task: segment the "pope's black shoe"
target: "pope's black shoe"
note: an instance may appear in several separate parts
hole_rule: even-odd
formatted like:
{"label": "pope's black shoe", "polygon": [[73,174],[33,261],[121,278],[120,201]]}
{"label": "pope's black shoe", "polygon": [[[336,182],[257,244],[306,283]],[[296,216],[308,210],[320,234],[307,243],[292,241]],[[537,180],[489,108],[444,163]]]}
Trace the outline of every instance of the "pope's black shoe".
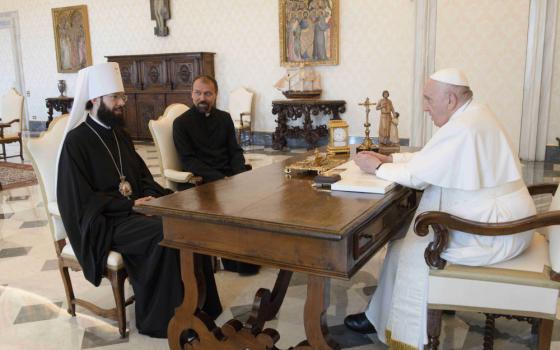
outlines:
{"label": "pope's black shoe", "polygon": [[344,319],[344,324],[353,331],[358,332],[364,334],[372,333],[376,333],[376,329],[370,322],[367,318],[364,312],[360,313],[349,315]]}

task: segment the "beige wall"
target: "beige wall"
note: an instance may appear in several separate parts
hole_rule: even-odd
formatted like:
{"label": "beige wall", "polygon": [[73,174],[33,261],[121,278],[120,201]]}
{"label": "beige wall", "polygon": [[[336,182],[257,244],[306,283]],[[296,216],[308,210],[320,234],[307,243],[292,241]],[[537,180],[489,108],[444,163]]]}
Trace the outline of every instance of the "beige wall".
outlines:
{"label": "beige wall", "polygon": [[[75,74],[57,74],[51,14],[51,8],[83,4],[88,6],[94,63],[105,61],[104,56],[109,55],[191,51],[208,51],[216,53],[216,73],[221,92],[218,101],[220,107],[227,108],[227,92],[242,84],[257,93],[255,130],[271,132],[275,128],[274,118],[271,114],[271,100],[284,97],[271,86],[281,77],[284,71],[279,65],[278,0],[215,0],[195,1],[191,0],[171,1],[172,18],[168,23],[171,35],[162,39],[153,35],[154,21],[150,20],[149,2],[145,0],[83,0],[77,1],[1,0],[0,12],[17,10],[20,17],[25,84],[31,95],[29,102],[30,114],[45,119],[44,97],[59,95],[56,86],[58,79],[67,79],[69,94],[73,93]],[[402,137],[408,137],[412,78],[414,3],[408,0],[341,0],[340,65],[318,68],[323,77],[324,99],[345,99],[349,105],[343,117],[349,122],[351,135],[362,135],[364,111],[356,104],[367,96],[376,100],[384,89],[389,89],[395,105],[402,115]],[[377,120],[374,126],[376,133]]]}
{"label": "beige wall", "polygon": [[467,72],[476,100],[487,103],[507,129],[517,149],[519,142],[522,108],[529,7],[530,0],[438,0],[437,16],[436,69],[452,66],[459,67]]}
{"label": "beige wall", "polygon": [[[28,101],[30,114],[45,120],[44,97],[59,95],[56,86],[58,79],[67,79],[70,96],[73,92],[76,74],[57,74],[52,25],[51,8],[87,4],[89,13],[93,59],[95,63],[104,62],[107,55],[199,51],[216,52],[216,75],[220,85],[219,107],[227,110],[228,92],[241,84],[256,92],[255,131],[274,131],[275,123],[270,111],[272,100],[284,97],[271,86],[285,71],[279,64],[278,31],[278,0],[171,0],[170,36],[163,38],[153,36],[155,21],[150,21],[149,0],[48,0],[0,0],[0,12],[18,11],[21,33],[22,56],[26,89],[32,91]],[[395,107],[401,114],[400,135],[405,138],[410,136],[416,0],[340,0],[340,65],[317,67],[323,78],[323,98],[347,100],[347,112],[342,116],[350,123],[350,135],[363,136],[364,109],[356,104],[368,97],[376,101],[384,89],[389,90]],[[437,7],[436,68],[459,66],[469,74],[476,97],[486,101],[508,127],[514,142],[518,145],[521,116],[523,81],[527,35],[529,0],[438,0]],[[550,140],[560,133],[558,118],[560,107],[558,100],[559,80],[555,79],[555,92],[552,97],[553,109]],[[378,113],[373,112],[372,135],[377,136]],[[557,53],[556,66],[560,60]]]}

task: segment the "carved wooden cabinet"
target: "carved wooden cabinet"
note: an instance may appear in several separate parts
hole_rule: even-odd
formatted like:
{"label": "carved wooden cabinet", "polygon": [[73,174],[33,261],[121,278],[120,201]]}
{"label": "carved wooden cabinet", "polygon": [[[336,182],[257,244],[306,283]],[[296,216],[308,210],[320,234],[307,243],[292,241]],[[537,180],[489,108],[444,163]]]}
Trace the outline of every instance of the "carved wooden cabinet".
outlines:
{"label": "carved wooden cabinet", "polygon": [[192,100],[191,96],[193,79],[197,76],[203,74],[214,76],[214,53],[199,52],[197,53],[180,53],[141,55],[107,56],[108,61],[119,63],[124,86],[128,99],[125,109],[125,128],[134,139],[151,139],[148,127],[149,120],[156,119],[164,113],[165,107],[173,103],[182,103],[192,107]]}

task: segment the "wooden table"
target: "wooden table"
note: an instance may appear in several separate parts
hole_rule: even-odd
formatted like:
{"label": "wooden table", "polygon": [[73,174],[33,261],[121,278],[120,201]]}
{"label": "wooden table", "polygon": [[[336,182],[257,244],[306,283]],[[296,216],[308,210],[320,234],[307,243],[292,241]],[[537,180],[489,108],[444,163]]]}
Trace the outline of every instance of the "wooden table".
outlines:
{"label": "wooden table", "polygon": [[[308,146],[308,150],[315,148],[320,137],[328,134],[328,130],[326,125],[320,125],[313,127],[312,115],[316,116],[320,113],[331,115],[331,119],[340,119],[340,114],[346,112],[345,101],[341,100],[300,99],[295,99],[291,100],[276,100],[272,101],[272,115],[278,115],[277,121],[277,126],[273,135],[272,149],[281,150],[287,146],[287,137],[294,138],[304,138],[307,142]],[[292,127],[288,127],[288,120],[296,120],[303,117],[303,127],[296,126]]]}
{"label": "wooden table", "polygon": [[53,119],[53,115],[54,111],[62,112],[60,113],[65,114],[72,108],[74,97],[60,96],[58,97],[45,98],[46,104],[48,111],[48,119],[46,123],[47,130],[49,125]]}
{"label": "wooden table", "polygon": [[[153,200],[136,209],[144,213],[162,216],[164,228],[163,245],[180,249],[182,276],[185,287],[185,299],[168,326],[168,340],[171,349],[180,349],[180,335],[188,329],[196,331],[197,338],[186,345],[187,349],[245,349],[258,350],[277,349],[274,345],[280,336],[274,329],[265,329],[264,324],[276,315],[282,303],[293,271],[308,273],[308,289],[304,312],[304,324],[307,340],[297,345],[294,349],[340,349],[329,336],[326,321],[330,278],[349,279],[383,246],[397,233],[406,228],[416,207],[416,193],[399,185],[385,195],[325,191],[311,188],[312,176],[283,174],[284,165],[295,160],[290,159],[283,163],[277,163],[226,179],[200,186]],[[273,290],[262,288],[255,295],[251,316],[245,325],[234,319],[219,328],[200,308],[203,303],[204,278],[198,278],[197,260],[193,253],[213,255],[263,265],[278,267],[280,271]]]}

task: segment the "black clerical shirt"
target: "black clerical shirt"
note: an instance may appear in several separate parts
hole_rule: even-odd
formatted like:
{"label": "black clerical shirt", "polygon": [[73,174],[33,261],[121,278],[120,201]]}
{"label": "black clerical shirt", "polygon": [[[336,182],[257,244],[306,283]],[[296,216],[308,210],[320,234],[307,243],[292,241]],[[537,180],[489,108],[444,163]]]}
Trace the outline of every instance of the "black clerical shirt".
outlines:
{"label": "black clerical shirt", "polygon": [[208,182],[237,174],[245,171],[245,161],[242,150],[236,139],[234,125],[229,113],[213,108],[208,116],[200,112],[196,108],[192,108],[177,118],[173,125],[173,134],[174,142],[182,163],[183,169],[203,178],[204,182]]}

